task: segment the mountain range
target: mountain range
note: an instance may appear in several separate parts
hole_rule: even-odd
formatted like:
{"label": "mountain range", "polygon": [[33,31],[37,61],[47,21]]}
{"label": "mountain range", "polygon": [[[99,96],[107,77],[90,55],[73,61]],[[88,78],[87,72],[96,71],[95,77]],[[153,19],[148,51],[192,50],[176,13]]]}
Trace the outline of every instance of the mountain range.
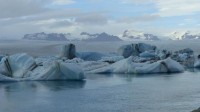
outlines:
{"label": "mountain range", "polygon": [[32,40],[41,40],[58,41],[91,41],[89,42],[94,41],[127,41],[144,40],[161,40],[158,37],[152,34],[144,33],[139,31],[131,30],[125,30],[122,35],[116,36],[108,34],[104,32],[102,33],[98,33],[92,34],[87,32],[83,32],[78,35],[75,36],[70,33],[65,34],[61,33],[49,33],[49,34],[42,32],[41,33],[25,34],[23,38],[21,39]]}
{"label": "mountain range", "polygon": [[[104,33],[96,33],[94,34],[86,32],[83,32],[78,35],[75,36],[70,33],[65,34],[61,33],[50,33],[48,34],[43,32],[39,33],[27,34],[24,35],[23,39],[30,40],[41,40],[58,41],[90,41],[88,42],[97,41],[138,41],[142,40],[149,41],[156,41],[161,40],[158,36],[148,33],[140,32],[142,31],[130,30],[125,30],[121,35],[117,36],[111,35],[107,33],[103,32]],[[193,40],[200,39],[200,33],[191,33],[190,31],[186,31],[184,32],[174,32],[164,37],[170,38],[168,39],[172,40]]]}
{"label": "mountain range", "polygon": [[96,34],[92,34],[85,32],[80,33],[79,38],[75,37],[74,37],[69,33],[65,34],[59,33],[52,33],[46,34],[48,33],[41,32],[41,33],[25,34],[23,38],[21,39],[30,40],[41,40],[56,41],[123,41],[117,36],[110,35],[104,32],[99,34],[98,33]]}

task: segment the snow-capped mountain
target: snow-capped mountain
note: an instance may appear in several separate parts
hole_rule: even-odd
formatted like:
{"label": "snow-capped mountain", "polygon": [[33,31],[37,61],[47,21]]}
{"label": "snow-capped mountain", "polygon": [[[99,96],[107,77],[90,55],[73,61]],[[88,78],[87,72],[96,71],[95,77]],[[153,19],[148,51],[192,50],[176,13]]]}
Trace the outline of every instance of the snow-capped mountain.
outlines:
{"label": "snow-capped mountain", "polygon": [[69,39],[66,38],[66,34],[58,33],[51,33],[47,34],[43,32],[40,33],[29,34],[25,34],[23,38],[23,39],[30,40],[43,40],[58,41],[65,41]]}
{"label": "snow-capped mountain", "polygon": [[121,39],[124,40],[130,41],[135,40],[160,40],[158,37],[152,34],[145,33],[140,31],[132,30],[125,30],[121,36]]}
{"label": "snow-capped mountain", "polygon": [[85,32],[83,32],[80,34],[84,42],[85,41],[123,41],[117,36],[110,35],[104,32],[99,34],[92,34]]}
{"label": "snow-capped mountain", "polygon": [[170,34],[170,38],[173,40],[185,40],[196,39],[200,39],[200,34],[191,33],[190,31],[186,31],[184,32],[174,32]]}

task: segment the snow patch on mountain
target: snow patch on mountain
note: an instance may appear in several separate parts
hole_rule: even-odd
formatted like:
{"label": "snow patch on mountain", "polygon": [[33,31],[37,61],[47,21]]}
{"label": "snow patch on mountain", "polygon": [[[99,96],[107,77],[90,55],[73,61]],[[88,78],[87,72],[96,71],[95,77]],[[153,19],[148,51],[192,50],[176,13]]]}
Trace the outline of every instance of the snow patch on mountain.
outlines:
{"label": "snow patch on mountain", "polygon": [[99,34],[98,33],[96,34],[92,34],[85,32],[83,32],[80,34],[83,40],[86,41],[122,41],[118,36],[110,35],[104,32]]}
{"label": "snow patch on mountain", "polygon": [[27,34],[24,35],[23,39],[30,40],[42,40],[57,41],[64,41],[68,40],[66,37],[66,35],[61,33],[51,33],[47,34],[43,32],[39,33]]}
{"label": "snow patch on mountain", "polygon": [[174,32],[169,35],[169,37],[173,40],[190,40],[193,39],[191,40],[196,39],[200,39],[200,33],[193,33],[189,31],[185,31],[183,32]]}
{"label": "snow patch on mountain", "polygon": [[130,41],[135,40],[160,40],[158,37],[152,34],[146,33],[140,31],[132,30],[125,30],[121,36],[120,36],[122,40]]}

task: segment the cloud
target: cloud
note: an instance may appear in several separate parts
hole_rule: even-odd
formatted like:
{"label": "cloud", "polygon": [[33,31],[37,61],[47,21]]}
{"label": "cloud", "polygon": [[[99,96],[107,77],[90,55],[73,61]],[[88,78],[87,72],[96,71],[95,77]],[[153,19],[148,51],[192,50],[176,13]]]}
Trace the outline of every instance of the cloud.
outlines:
{"label": "cloud", "polygon": [[69,19],[59,19],[61,20],[54,19],[50,19],[48,20],[47,20],[35,22],[36,25],[44,26],[52,29],[55,28],[65,28],[70,27],[76,24],[73,20]]}
{"label": "cloud", "polygon": [[53,0],[53,4],[56,5],[63,5],[77,3],[73,0]]}
{"label": "cloud", "polygon": [[87,14],[77,17],[76,16],[75,22],[82,24],[89,25],[102,25],[107,23],[108,19],[104,14],[101,14],[97,12],[95,13],[91,13]]}
{"label": "cloud", "polygon": [[200,1],[198,0],[120,0],[122,4],[123,3],[126,4],[130,4],[130,3],[138,5],[151,3],[152,7],[153,5],[155,9],[156,9],[154,13],[163,17],[179,16],[190,15],[196,14],[200,12]]}
{"label": "cloud", "polygon": [[45,12],[53,12],[51,11],[56,9],[51,9],[52,5],[65,5],[75,3],[75,1],[73,0],[0,0],[0,19],[5,18],[11,18],[27,16],[35,15],[39,14],[43,14]]}
{"label": "cloud", "polygon": [[120,0],[121,3],[126,4],[130,4],[131,3],[136,4],[140,4],[149,3],[153,1],[154,0]]}
{"label": "cloud", "polygon": [[114,35],[122,32],[126,29],[134,29],[150,31],[153,30],[160,32],[165,30],[180,28],[191,28],[196,26],[196,28],[200,26],[198,25],[199,21],[198,15],[200,11],[200,0],[111,0],[107,1],[103,0],[87,0],[83,1],[79,0],[0,0],[0,36],[22,37],[25,33],[44,32],[49,32],[74,33],[84,31],[92,32],[95,33],[106,32],[110,33]]}
{"label": "cloud", "polygon": [[164,17],[175,16],[191,15],[195,14],[200,12],[200,1],[198,0],[156,0],[158,1],[154,1],[156,5],[156,7],[158,10],[158,14]]}
{"label": "cloud", "polygon": [[129,17],[123,18],[118,21],[120,22],[129,23],[127,24],[132,23],[145,22],[151,22],[156,20],[160,18],[160,16],[155,14],[148,14],[140,16]]}
{"label": "cloud", "polygon": [[44,5],[42,1],[41,3],[41,0],[0,0],[0,18],[10,18],[24,16],[36,14],[41,13],[47,10],[48,9],[43,6]]}
{"label": "cloud", "polygon": [[73,26],[75,23],[73,21],[67,20],[58,20],[60,21],[56,21],[50,24],[49,27],[50,28],[59,28]]}

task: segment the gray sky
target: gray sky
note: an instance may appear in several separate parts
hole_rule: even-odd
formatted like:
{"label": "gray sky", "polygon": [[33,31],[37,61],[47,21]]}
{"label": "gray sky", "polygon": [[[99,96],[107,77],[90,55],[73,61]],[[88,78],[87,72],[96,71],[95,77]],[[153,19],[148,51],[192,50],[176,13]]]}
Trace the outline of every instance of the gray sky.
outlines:
{"label": "gray sky", "polygon": [[27,33],[45,32],[70,33],[77,34],[83,31],[94,33],[107,32],[111,34],[117,35],[121,34],[124,30],[129,29],[133,29],[162,35],[176,30],[180,31],[187,30],[197,31],[200,27],[200,0],[0,0],[0,37],[9,38],[22,38],[23,35]]}

